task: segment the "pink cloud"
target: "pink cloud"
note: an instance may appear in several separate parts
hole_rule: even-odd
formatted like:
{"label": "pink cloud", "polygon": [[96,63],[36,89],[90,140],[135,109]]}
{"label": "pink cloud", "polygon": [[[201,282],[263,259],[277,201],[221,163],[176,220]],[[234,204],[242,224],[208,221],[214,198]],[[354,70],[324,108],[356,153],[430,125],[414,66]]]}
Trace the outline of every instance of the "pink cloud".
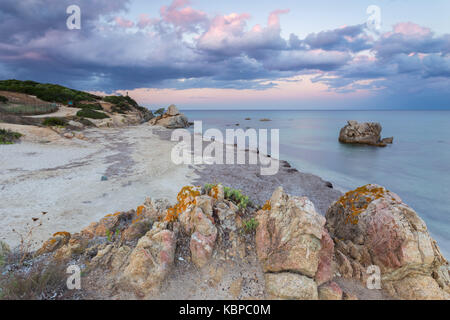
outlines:
{"label": "pink cloud", "polygon": [[124,19],[120,17],[116,17],[115,20],[116,24],[123,28],[132,28],[134,26],[134,22],[133,22],[129,20]]}
{"label": "pink cloud", "polygon": [[195,30],[199,24],[205,24],[209,21],[206,13],[202,11],[194,9],[186,6],[190,3],[188,0],[174,0],[170,6],[161,6],[160,13],[164,21],[168,22],[174,25],[182,28],[186,30]]}
{"label": "pink cloud", "polygon": [[431,30],[429,28],[423,27],[411,22],[402,22],[404,23],[399,23],[393,26],[394,33],[396,33],[411,36],[425,36],[431,34]]}
{"label": "pink cloud", "polygon": [[281,29],[279,15],[284,14],[289,12],[289,10],[276,10],[269,15],[267,27],[263,27],[258,24],[247,30],[247,22],[251,16],[247,13],[240,14],[236,13],[215,17],[211,23],[209,29],[199,38],[198,47],[202,49],[217,51],[222,50],[229,53],[235,54],[241,51],[250,50],[258,48],[270,48],[283,46],[284,41],[280,36]]}
{"label": "pink cloud", "polygon": [[286,9],[284,10],[276,10],[272,12],[269,16],[268,21],[268,25],[269,27],[273,27],[280,28],[280,20],[279,15],[284,14],[286,14],[290,12],[290,9]]}

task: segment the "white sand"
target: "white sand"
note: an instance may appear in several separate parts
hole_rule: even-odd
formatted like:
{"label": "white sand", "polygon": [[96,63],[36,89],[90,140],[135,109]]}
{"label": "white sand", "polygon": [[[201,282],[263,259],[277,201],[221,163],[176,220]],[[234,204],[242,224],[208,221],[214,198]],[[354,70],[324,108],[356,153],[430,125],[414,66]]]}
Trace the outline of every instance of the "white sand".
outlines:
{"label": "white sand", "polygon": [[[19,244],[19,237],[12,232],[13,228],[23,233],[28,229],[27,223],[33,225],[32,217],[45,217],[43,225],[34,231],[33,238],[40,243],[56,232],[61,231],[76,232],[110,213],[132,209],[142,204],[147,196],[154,198],[168,198],[173,202],[180,188],[196,178],[192,170],[185,166],[175,166],[170,159],[170,152],[174,143],[161,140],[152,133],[153,128],[146,125],[116,129],[91,129],[84,132],[89,141],[82,141],[76,139],[62,142],[58,140],[47,144],[28,142],[12,145],[0,145],[0,240],[5,241],[13,247]],[[108,181],[101,181],[101,176],[108,176]],[[49,212],[45,216],[41,215],[42,211]]]}

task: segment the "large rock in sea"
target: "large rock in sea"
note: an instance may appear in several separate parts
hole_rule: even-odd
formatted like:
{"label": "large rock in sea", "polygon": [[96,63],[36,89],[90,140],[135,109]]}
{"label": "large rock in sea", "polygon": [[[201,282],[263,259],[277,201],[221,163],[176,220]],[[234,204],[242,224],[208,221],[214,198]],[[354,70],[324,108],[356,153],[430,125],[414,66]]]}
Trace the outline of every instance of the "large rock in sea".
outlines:
{"label": "large rock in sea", "polygon": [[442,255],[435,240],[430,237],[425,223],[412,208],[403,203],[399,196],[378,185],[366,185],[344,195],[329,208],[326,215],[327,221],[326,226],[335,243],[336,259],[339,265],[339,272],[345,277],[359,279],[366,283],[368,276],[367,271],[369,266],[378,266],[381,272],[382,287],[393,296],[405,299],[450,299],[450,281],[448,263]]}
{"label": "large rock in sea", "polygon": [[393,138],[389,138],[381,139],[381,135],[382,127],[379,123],[370,123],[366,122],[362,123],[358,123],[357,121],[348,121],[347,125],[341,129],[339,137],[339,142],[349,144],[365,144],[375,146],[385,147],[387,144],[391,144],[393,142]]}
{"label": "large rock in sea", "polygon": [[171,105],[165,114],[161,116],[153,118],[149,122],[150,125],[159,125],[171,129],[182,128],[186,128],[190,126],[189,122],[187,118],[184,114],[180,113],[175,105]]}

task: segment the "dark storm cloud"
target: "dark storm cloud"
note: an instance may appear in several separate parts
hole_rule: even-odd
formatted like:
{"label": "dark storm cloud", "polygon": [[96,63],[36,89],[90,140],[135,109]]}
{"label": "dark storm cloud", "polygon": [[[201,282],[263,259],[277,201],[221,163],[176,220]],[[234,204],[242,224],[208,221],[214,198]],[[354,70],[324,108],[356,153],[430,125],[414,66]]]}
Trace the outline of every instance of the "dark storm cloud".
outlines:
{"label": "dark storm cloud", "polygon": [[[448,84],[450,76],[450,34],[437,36],[430,30],[412,23],[398,23],[391,31],[375,37],[361,24],[311,34],[302,39],[292,33],[288,39],[282,38],[280,18],[290,10],[276,10],[270,14],[265,25],[250,26],[248,13],[211,16],[190,6],[187,0],[175,0],[171,5],[162,7],[158,17],[142,13],[136,22],[123,17],[132,1],[112,0],[78,0],[62,1],[28,0],[22,1],[4,0],[0,4],[0,77],[26,79],[59,83],[87,90],[109,91],[138,88],[206,88],[265,89],[275,86],[274,81],[308,73],[317,75],[313,81],[327,84],[332,91],[347,92],[361,89],[372,90],[383,90],[392,94],[401,90],[420,92],[440,92],[447,98],[450,90],[439,84]],[[66,30],[66,7],[73,4],[80,5],[82,13],[82,30]]]}

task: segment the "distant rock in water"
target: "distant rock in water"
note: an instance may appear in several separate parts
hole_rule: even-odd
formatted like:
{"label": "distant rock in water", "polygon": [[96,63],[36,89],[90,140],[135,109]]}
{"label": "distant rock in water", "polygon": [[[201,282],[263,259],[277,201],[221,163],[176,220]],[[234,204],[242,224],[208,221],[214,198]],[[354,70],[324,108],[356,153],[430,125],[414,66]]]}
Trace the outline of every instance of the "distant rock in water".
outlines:
{"label": "distant rock in water", "polygon": [[365,144],[375,146],[384,147],[388,144],[393,144],[393,137],[389,138],[381,139],[381,135],[382,127],[379,123],[371,123],[367,122],[359,123],[356,121],[348,121],[348,123],[345,127],[341,129],[339,137],[339,142],[349,144]]}
{"label": "distant rock in water", "polygon": [[168,106],[167,112],[161,116],[151,119],[149,122],[150,125],[159,125],[171,129],[182,128],[186,128],[190,126],[190,123],[185,115],[179,112],[179,111],[175,105]]}

